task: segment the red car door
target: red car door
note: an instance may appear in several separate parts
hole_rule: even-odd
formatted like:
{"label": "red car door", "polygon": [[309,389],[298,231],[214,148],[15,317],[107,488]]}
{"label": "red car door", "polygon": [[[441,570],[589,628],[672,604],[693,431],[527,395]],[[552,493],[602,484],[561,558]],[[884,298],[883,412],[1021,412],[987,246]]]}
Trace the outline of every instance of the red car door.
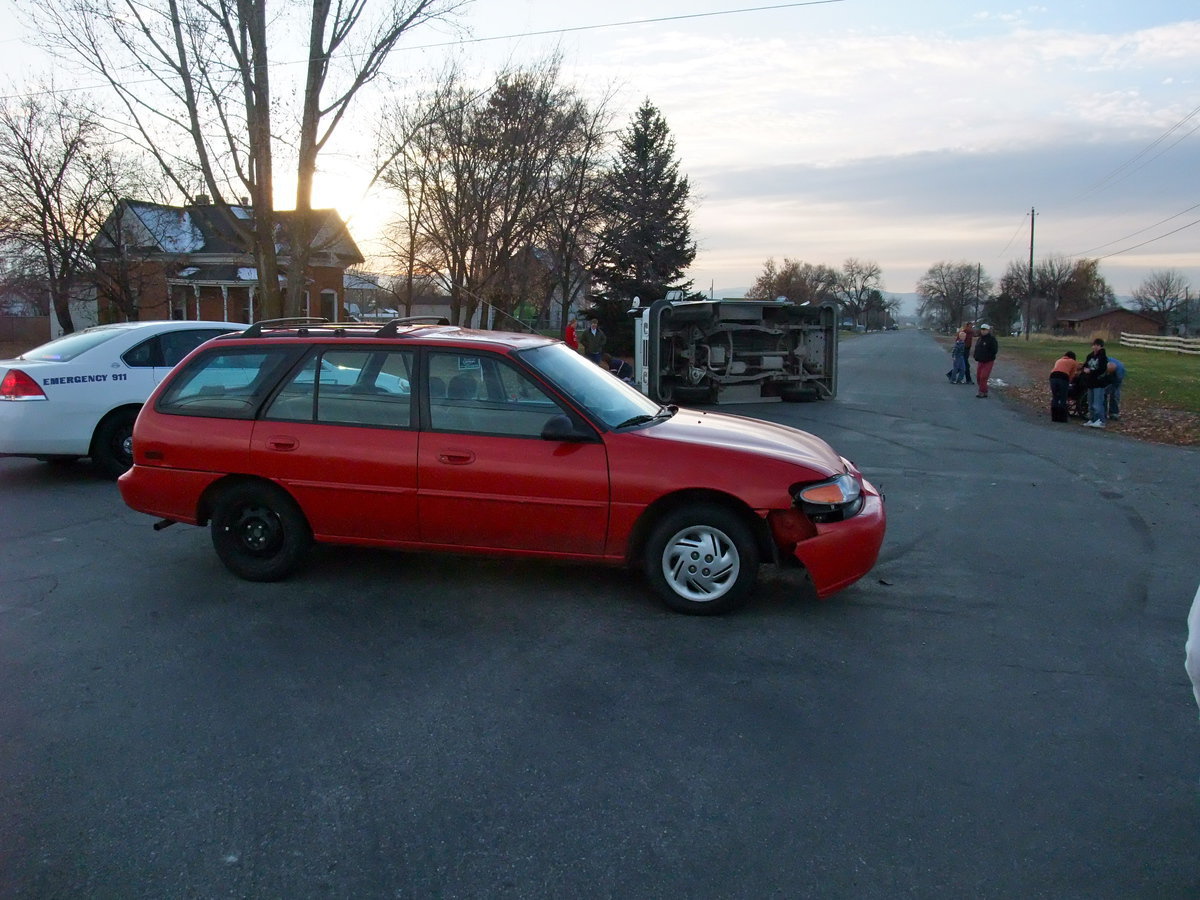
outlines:
{"label": "red car door", "polygon": [[298,500],[316,537],[409,544],[418,540],[416,487],[418,434],[414,426],[408,376],[414,354],[409,350],[337,350],[312,357],[278,393],[255,426],[251,442],[251,471],[280,482]]}
{"label": "red car door", "polygon": [[607,453],[601,440],[585,443],[542,440],[541,434],[546,421],[564,411],[527,375],[498,356],[468,352],[439,352],[429,354],[428,426],[420,433],[419,458],[418,514],[422,542],[447,549],[464,548],[525,551],[555,555],[598,556],[603,552],[608,524],[609,484]]}

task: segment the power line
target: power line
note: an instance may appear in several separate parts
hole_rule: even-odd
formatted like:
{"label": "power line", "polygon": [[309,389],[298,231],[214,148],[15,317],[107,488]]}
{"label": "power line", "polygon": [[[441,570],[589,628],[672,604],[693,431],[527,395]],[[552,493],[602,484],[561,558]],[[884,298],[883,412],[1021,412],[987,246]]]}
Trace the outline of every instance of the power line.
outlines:
{"label": "power line", "polygon": [[1131,166],[1165,140],[1173,133],[1184,126],[1191,119],[1200,114],[1200,105],[1198,105],[1149,144],[1132,157],[1111,171],[1105,176],[1066,200],[1068,202],[1079,199],[1102,188],[1132,175],[1200,129],[1199,124],[1135,168],[1125,172]]}
{"label": "power line", "polygon": [[1012,244],[1016,237],[1024,228],[1024,215],[1009,240],[1001,251],[997,254],[997,258],[1002,257]]}
{"label": "power line", "polygon": [[1078,257],[1085,257],[1097,250],[1128,240],[1179,217],[1200,207],[1200,202],[1175,214],[1120,238],[1105,243],[1081,252],[1070,255]]}
{"label": "power line", "polygon": [[[773,11],[846,2],[846,0],[800,0],[789,3],[666,16],[575,26],[477,38],[467,38],[436,43],[396,48],[395,53],[412,52],[449,47],[495,42],[651,24]],[[55,96],[67,93],[98,90],[111,86],[127,88],[141,84],[157,82],[153,77],[126,82],[57,89],[48,89],[21,95],[0,96],[0,101],[17,99],[23,96]],[[270,63],[267,68],[272,69],[309,63],[306,58],[287,61]]]}
{"label": "power line", "polygon": [[1103,259],[1122,254],[1150,244],[1191,227],[1200,223],[1200,219],[1197,219],[1184,225],[1151,239],[1129,247],[1096,257],[1096,259]]}

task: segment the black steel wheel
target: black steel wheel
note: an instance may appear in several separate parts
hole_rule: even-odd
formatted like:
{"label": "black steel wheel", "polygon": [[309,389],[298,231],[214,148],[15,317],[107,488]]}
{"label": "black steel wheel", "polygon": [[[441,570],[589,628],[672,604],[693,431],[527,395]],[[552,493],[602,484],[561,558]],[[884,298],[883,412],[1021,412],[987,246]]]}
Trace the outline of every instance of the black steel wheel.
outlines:
{"label": "black steel wheel", "polygon": [[312,543],[311,530],[303,514],[292,498],[280,488],[261,482],[244,482],[224,489],[216,500],[210,525],[213,544],[219,558],[230,571],[246,580],[264,582],[280,580],[296,569],[304,558]]}
{"label": "black steel wheel", "polygon": [[681,613],[704,615],[725,613],[746,604],[754,584],[760,560],[759,549],[752,532],[744,520],[732,511],[713,504],[697,504],[667,514],[654,528],[645,547],[644,566],[651,584],[670,608]]}

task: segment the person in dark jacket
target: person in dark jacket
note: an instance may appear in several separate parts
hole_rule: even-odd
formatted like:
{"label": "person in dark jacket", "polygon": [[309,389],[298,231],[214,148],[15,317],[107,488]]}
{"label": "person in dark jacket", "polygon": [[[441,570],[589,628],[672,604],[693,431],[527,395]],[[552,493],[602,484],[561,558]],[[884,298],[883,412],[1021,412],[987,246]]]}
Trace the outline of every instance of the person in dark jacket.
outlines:
{"label": "person in dark jacket", "polygon": [[1104,428],[1106,423],[1105,393],[1110,380],[1108,369],[1108,359],[1103,338],[1096,338],[1093,342],[1091,351],[1085,359],[1082,371],[1085,386],[1088,390],[1089,413],[1093,416],[1091,420],[1084,423],[1086,427]]}
{"label": "person in dark jacket", "polygon": [[583,353],[589,360],[601,365],[601,355],[606,345],[606,334],[600,329],[598,319],[594,317],[589,320],[587,329],[577,336]]}
{"label": "person in dark jacket", "polygon": [[978,392],[976,397],[986,399],[988,395],[988,380],[996,358],[998,354],[998,342],[992,333],[988,324],[984,323],[979,326],[980,335],[974,346],[973,357],[977,364],[975,373],[978,386]]}
{"label": "person in dark jacket", "polygon": [[601,360],[603,365],[614,375],[625,382],[632,383],[634,374],[633,366],[627,361],[623,359],[611,356],[612,355],[606,352],[601,354]]}

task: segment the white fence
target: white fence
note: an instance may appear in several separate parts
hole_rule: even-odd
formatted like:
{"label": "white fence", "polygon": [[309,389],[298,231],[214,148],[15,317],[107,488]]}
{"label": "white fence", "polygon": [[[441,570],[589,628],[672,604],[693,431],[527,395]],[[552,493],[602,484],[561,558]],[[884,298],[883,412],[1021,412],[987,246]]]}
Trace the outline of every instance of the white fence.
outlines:
{"label": "white fence", "polygon": [[1169,336],[1162,337],[1121,332],[1120,343],[1125,346],[1137,347],[1147,349],[1162,350],[1190,354],[1200,354],[1200,339]]}

